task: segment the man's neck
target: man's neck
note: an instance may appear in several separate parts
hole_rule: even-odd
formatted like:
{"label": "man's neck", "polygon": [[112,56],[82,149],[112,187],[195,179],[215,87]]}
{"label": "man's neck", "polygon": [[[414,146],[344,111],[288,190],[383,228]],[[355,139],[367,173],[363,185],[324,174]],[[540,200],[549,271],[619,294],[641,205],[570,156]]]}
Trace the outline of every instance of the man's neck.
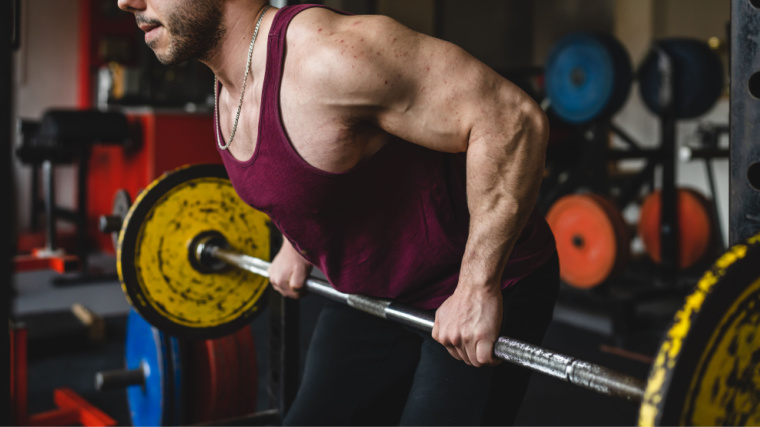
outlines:
{"label": "man's neck", "polygon": [[[263,1],[249,2],[242,1],[238,2],[233,1],[226,4],[223,20],[226,31],[217,51],[207,60],[203,61],[214,73],[228,92],[233,93],[241,93],[250,44],[256,23],[268,2]],[[250,83],[253,77],[260,75],[259,71],[265,70],[263,62],[266,56],[266,42],[273,15],[272,9],[269,9],[263,18],[254,47],[250,73],[248,78]]]}

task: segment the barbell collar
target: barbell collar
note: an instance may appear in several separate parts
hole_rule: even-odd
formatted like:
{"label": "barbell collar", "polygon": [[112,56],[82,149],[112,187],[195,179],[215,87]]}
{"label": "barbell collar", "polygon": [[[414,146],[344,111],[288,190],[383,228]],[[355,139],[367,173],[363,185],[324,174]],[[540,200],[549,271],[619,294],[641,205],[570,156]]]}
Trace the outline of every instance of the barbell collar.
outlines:
{"label": "barbell collar", "polygon": [[[519,365],[554,377],[601,394],[622,398],[634,402],[639,402],[643,399],[645,383],[640,379],[619,373],[601,366],[556,353],[531,344],[505,337],[499,337],[494,346],[494,354],[498,359]],[[305,287],[310,292],[376,316],[412,327],[431,334],[434,324],[434,314],[398,304],[388,300],[338,292],[329,283],[311,278],[306,280]],[[227,247],[217,239],[207,239],[190,252],[196,254],[199,260],[213,258],[242,269],[268,278],[270,262],[239,253]]]}

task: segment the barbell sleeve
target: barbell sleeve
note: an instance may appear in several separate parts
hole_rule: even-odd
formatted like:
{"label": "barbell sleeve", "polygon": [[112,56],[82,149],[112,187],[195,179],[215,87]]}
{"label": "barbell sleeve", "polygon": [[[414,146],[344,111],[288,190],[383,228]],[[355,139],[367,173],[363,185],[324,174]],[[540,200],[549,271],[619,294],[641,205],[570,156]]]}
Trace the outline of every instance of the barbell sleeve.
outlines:
{"label": "barbell sleeve", "polygon": [[[645,381],[594,364],[548,350],[541,347],[506,337],[499,337],[494,346],[494,354],[498,359],[534,370],[602,394],[618,397],[635,402],[640,402],[644,397]],[[409,326],[431,334],[434,323],[434,314],[395,303],[389,300],[339,292],[325,281],[310,278],[305,281],[305,288],[310,292],[379,317]],[[209,256],[225,263],[268,278],[269,262],[216,245],[209,245],[202,249]]]}
{"label": "barbell sleeve", "polygon": [[114,389],[123,389],[132,386],[145,384],[146,374],[146,369],[144,365],[139,368],[128,370],[124,369],[108,371],[97,372],[95,378],[95,389],[98,391]]}
{"label": "barbell sleeve", "polygon": [[107,233],[119,232],[122,226],[123,220],[120,216],[112,215],[101,215],[99,218],[99,228],[100,232]]}

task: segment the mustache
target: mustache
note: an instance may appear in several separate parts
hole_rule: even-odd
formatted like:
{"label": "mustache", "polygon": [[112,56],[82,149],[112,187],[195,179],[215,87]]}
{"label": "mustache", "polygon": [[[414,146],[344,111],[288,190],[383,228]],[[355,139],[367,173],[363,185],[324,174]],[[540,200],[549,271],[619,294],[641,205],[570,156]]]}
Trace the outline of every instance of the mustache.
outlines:
{"label": "mustache", "polygon": [[159,21],[155,19],[149,19],[142,15],[135,15],[136,23],[138,26],[140,25],[163,26],[163,24]]}

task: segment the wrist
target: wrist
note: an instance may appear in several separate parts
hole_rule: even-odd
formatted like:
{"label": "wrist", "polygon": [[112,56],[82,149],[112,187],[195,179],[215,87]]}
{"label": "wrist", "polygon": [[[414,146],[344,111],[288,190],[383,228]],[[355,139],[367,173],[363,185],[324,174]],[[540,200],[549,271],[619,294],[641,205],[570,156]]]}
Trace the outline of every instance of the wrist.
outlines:
{"label": "wrist", "polygon": [[483,293],[500,292],[501,288],[501,280],[495,280],[483,277],[481,278],[475,278],[460,274],[460,277],[457,286],[456,291],[463,292],[470,294],[477,293]]}
{"label": "wrist", "polygon": [[293,259],[299,260],[305,262],[303,263],[308,263],[303,256],[295,247],[289,240],[285,239],[277,255],[278,256],[284,256]]}

